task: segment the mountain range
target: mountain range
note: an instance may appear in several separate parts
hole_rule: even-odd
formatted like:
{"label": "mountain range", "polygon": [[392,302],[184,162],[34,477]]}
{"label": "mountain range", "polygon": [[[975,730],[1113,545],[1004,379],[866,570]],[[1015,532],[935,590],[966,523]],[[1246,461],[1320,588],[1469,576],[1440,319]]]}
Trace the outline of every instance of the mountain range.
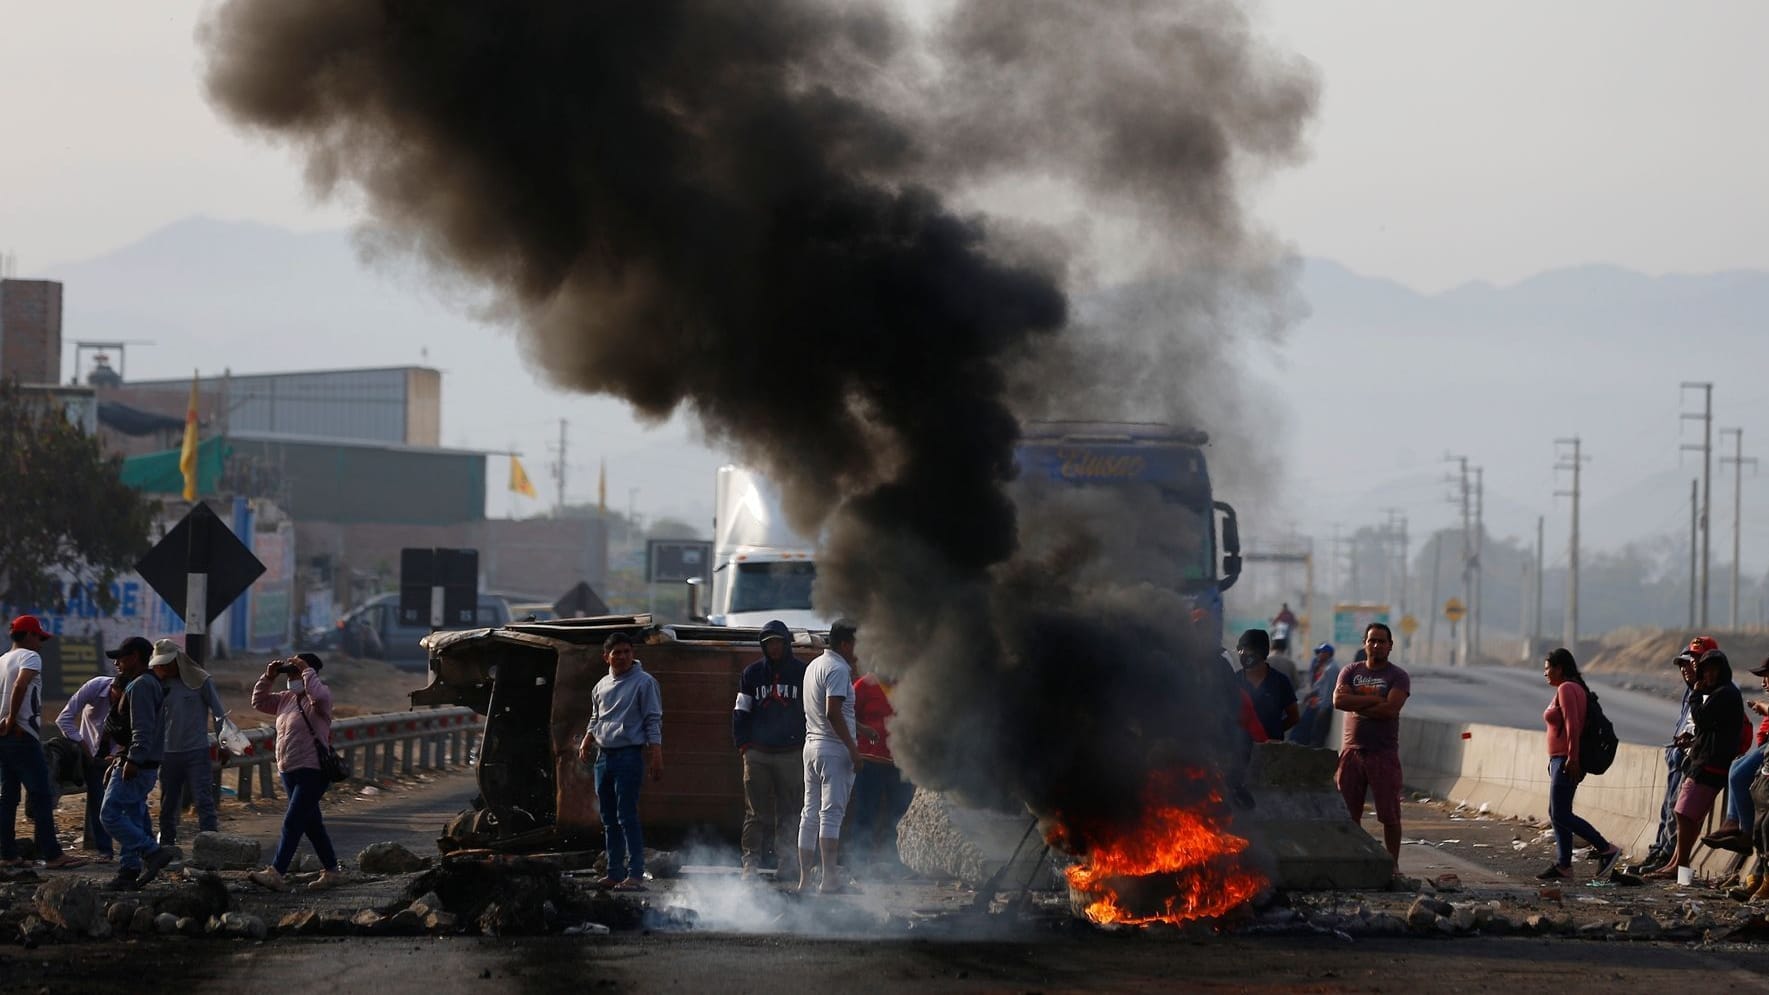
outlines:
{"label": "mountain range", "polygon": [[[1571,474],[1554,471],[1558,437],[1582,438],[1583,540],[1600,549],[1688,529],[1689,478],[1701,474],[1701,458],[1679,447],[1701,440],[1700,391],[1680,391],[1683,381],[1714,382],[1715,426],[1742,426],[1746,454],[1769,434],[1769,410],[1759,409],[1753,370],[1769,369],[1769,338],[1756,330],[1769,312],[1769,273],[1750,271],[1653,276],[1606,264],[1558,268],[1503,287],[1481,281],[1430,294],[1323,259],[1305,258],[1296,267],[1295,293],[1307,312],[1281,341],[1248,345],[1248,385],[1277,416],[1268,451],[1217,453],[1214,459],[1277,462],[1275,493],[1236,496],[1261,518],[1242,527],[1267,537],[1292,528],[1319,537],[1377,522],[1390,507],[1407,514],[1416,537],[1460,519],[1444,456],[1459,453],[1485,469],[1485,518],[1493,535],[1533,536],[1538,515],[1547,516],[1550,546],[1565,543]],[[538,502],[497,491],[489,500],[494,515],[545,511],[561,418],[567,421],[567,500],[593,500],[599,466],[606,460],[610,501],[651,515],[710,521],[713,470],[722,459],[683,416],[655,426],[638,424],[618,402],[563,393],[545,384],[545,356],[526,355],[511,332],[474,316],[472,294],[430,282],[406,262],[373,253],[347,231],[295,232],[250,222],[194,217],[173,223],[114,251],[39,274],[64,282],[64,379],[70,378],[73,340],[147,340],[128,349],[126,376],[157,379],[186,373],[422,364],[444,370],[444,444],[521,453],[544,494]],[[1746,472],[1744,562],[1753,571],[1769,564],[1769,521],[1750,520],[1762,484]],[[1714,562],[1729,559],[1732,476],[1714,454]]]}

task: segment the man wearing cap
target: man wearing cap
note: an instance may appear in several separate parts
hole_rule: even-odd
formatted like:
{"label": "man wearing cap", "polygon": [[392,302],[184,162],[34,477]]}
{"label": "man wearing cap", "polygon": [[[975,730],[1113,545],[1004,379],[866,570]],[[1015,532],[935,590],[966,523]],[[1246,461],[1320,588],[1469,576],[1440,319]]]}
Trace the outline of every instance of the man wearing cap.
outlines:
{"label": "man wearing cap", "polygon": [[1684,734],[1693,732],[1692,710],[1698,696],[1696,688],[1697,662],[1702,655],[1719,647],[1717,641],[1708,636],[1696,636],[1686,649],[1674,658],[1673,665],[1678,667],[1685,686],[1679,717],[1664,751],[1667,770],[1665,792],[1661,806],[1658,828],[1654,842],[1643,860],[1634,870],[1638,873],[1650,872],[1662,868],[1674,857],[1676,846],[1676,824],[1675,805],[1681,789],[1687,750],[1680,742]]}
{"label": "man wearing cap", "polygon": [[732,739],[742,758],[745,814],[741,839],[743,876],[752,876],[771,843],[777,858],[776,881],[797,878],[797,836],[804,791],[802,753],[806,728],[802,695],[806,665],[791,654],[791,632],[783,622],[773,619],[762,627],[760,639],[763,655],[744,670],[732,717]]}
{"label": "man wearing cap", "polygon": [[165,710],[165,750],[162,762],[160,788],[159,842],[164,846],[175,842],[187,785],[192,793],[201,832],[220,829],[214,794],[209,739],[210,725],[218,737],[227,714],[209,674],[181,649],[174,655],[154,657],[154,673],[166,687]]}
{"label": "man wearing cap", "polygon": [[55,803],[41,741],[42,660],[38,650],[51,636],[34,615],[20,615],[11,624],[12,649],[0,657],[0,824],[0,866],[20,866],[15,823],[22,788],[28,816],[33,824],[38,855],[50,869],[77,867],[87,860],[62,853],[53,822]]}
{"label": "man wearing cap", "polygon": [[1315,648],[1306,681],[1300,686],[1304,688],[1300,720],[1290,733],[1290,742],[1312,747],[1324,747],[1330,726],[1332,709],[1331,702],[1339,670],[1335,657],[1335,647],[1330,643],[1323,642]]}
{"label": "man wearing cap", "polygon": [[[100,675],[85,682],[66,703],[55,722],[64,736],[80,748],[85,787],[84,847],[100,855],[101,861],[113,858],[113,840],[103,827],[101,817],[106,761],[103,731],[110,714],[122,696],[123,685],[110,675]],[[123,669],[122,659],[128,658],[133,672],[142,672],[153,651],[152,644],[141,636],[132,636],[122,641],[118,648],[105,653]]]}
{"label": "man wearing cap", "polygon": [[154,653],[145,662],[146,668],[136,671],[133,660],[118,659],[118,681],[126,685],[120,702],[110,711],[103,734],[114,750],[100,815],[105,829],[120,846],[119,871],[111,886],[114,890],[138,890],[151,881],[164,866],[182,857],[177,847],[156,845],[146,818],[147,799],[157,781],[164,748],[163,709],[166,689],[150,669],[164,664],[161,658],[174,656],[181,651],[173,640],[163,639],[154,644]]}
{"label": "man wearing cap", "polygon": [[837,875],[840,834],[855,777],[861,766],[853,688],[853,666],[856,662],[857,624],[845,618],[832,622],[826,650],[807,667],[804,682],[806,738],[803,750],[804,792],[798,840],[800,869],[796,891],[803,894],[810,886],[812,867],[820,863],[822,875],[819,891],[826,894],[846,891]]}

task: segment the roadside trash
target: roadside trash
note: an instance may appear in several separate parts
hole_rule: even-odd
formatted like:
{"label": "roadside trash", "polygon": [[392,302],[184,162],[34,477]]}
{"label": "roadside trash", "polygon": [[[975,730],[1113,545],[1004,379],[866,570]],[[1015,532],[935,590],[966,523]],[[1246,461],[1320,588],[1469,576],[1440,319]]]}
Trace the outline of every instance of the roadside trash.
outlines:
{"label": "roadside trash", "polygon": [[602,936],[611,934],[609,927],[598,923],[586,922],[581,924],[567,928],[563,931],[563,935],[571,936],[580,935]]}

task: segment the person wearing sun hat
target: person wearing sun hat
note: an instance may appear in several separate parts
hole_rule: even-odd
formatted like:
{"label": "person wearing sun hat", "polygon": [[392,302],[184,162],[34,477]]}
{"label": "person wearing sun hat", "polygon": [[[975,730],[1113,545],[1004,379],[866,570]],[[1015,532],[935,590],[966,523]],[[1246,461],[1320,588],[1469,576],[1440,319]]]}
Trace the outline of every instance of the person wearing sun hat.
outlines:
{"label": "person wearing sun hat", "polygon": [[173,644],[168,653],[156,653],[150,662],[154,673],[165,685],[165,752],[162,760],[160,787],[159,841],[163,846],[175,843],[187,786],[197,811],[199,831],[214,831],[220,828],[214,793],[209,738],[211,726],[218,737],[227,716],[210,675],[185,652]]}
{"label": "person wearing sun hat", "polygon": [[49,869],[72,868],[88,862],[84,858],[63,854],[55,833],[54,812],[56,801],[49,780],[48,769],[41,741],[42,685],[42,659],[38,651],[52,637],[34,614],[17,616],[11,623],[11,650],[0,656],[0,824],[0,866],[21,866],[16,836],[16,815],[22,788],[28,816],[33,825],[38,855]]}

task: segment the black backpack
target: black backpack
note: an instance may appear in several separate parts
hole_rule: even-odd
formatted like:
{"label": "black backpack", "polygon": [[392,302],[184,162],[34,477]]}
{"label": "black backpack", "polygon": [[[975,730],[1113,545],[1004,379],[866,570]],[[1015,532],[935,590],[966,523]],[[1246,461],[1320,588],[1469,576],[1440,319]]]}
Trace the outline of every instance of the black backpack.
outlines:
{"label": "black backpack", "polygon": [[1596,693],[1587,690],[1587,705],[1585,721],[1579,746],[1580,767],[1586,774],[1600,775],[1606,772],[1614,762],[1618,749],[1619,741],[1612,724],[1603,712]]}

